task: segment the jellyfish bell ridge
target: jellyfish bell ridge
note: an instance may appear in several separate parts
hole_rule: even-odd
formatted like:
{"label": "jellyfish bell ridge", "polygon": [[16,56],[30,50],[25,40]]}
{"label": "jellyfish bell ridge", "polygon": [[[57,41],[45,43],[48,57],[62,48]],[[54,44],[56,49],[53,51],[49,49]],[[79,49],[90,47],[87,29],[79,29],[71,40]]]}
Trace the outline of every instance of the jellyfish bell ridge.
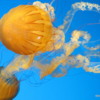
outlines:
{"label": "jellyfish bell ridge", "polygon": [[20,6],[19,6],[10,10],[9,12],[2,17],[0,25],[0,37],[3,44],[9,49],[15,52],[16,53],[26,55],[32,54],[39,51],[42,51],[42,47],[43,48],[45,47],[52,36],[52,23],[50,17],[48,13],[42,9],[36,6],[30,5],[22,5]]}

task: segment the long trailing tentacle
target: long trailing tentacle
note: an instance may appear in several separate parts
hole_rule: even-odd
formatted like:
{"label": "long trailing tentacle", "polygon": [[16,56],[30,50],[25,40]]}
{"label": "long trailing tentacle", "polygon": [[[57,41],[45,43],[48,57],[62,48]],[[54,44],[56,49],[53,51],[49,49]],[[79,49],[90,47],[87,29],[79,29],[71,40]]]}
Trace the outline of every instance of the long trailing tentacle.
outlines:
{"label": "long trailing tentacle", "polygon": [[63,30],[65,34],[67,32],[71,24],[73,18],[76,12],[81,10],[82,11],[95,11],[99,13],[100,13],[100,5],[96,4],[94,4],[86,2],[78,2],[72,5],[72,9],[69,11],[68,11],[66,16],[63,22],[63,23],[59,28]]}

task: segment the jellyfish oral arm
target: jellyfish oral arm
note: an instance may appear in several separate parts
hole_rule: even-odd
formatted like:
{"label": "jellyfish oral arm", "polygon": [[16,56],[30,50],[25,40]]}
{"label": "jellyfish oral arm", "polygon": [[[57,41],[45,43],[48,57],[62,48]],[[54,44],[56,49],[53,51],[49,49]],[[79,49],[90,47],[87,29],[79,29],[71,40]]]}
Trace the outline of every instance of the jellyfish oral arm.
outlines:
{"label": "jellyfish oral arm", "polygon": [[38,1],[34,2],[33,5],[37,6],[42,9],[46,11],[50,16],[52,22],[55,18],[54,8],[53,6],[52,8],[52,3],[56,0],[53,0],[51,3],[51,4],[47,3],[42,3]]}
{"label": "jellyfish oral arm", "polygon": [[[81,45],[85,45],[85,43],[88,43],[91,37],[92,36],[88,35],[90,34],[84,31],[80,31],[76,30],[72,33],[72,37],[70,41],[71,42],[66,43],[65,42],[61,48],[64,49],[64,54],[63,54],[60,56],[53,59],[52,60],[50,64],[42,64],[41,61],[34,61],[32,65],[34,68],[34,66],[39,69],[40,69],[40,77],[42,78],[46,76],[51,74],[54,77],[60,77],[64,75],[65,75],[66,72],[67,74],[67,67],[68,65],[73,66],[77,68],[81,67],[86,71],[90,72],[99,73],[100,69],[99,71],[99,68],[95,68],[95,66],[90,68],[89,67],[90,62],[88,58],[79,54],[75,56],[71,56],[71,55],[74,51],[77,48]],[[61,69],[63,73],[64,74],[59,74],[61,73],[57,74],[55,72],[55,74],[53,73],[60,64],[61,66],[61,64],[66,67],[63,69],[62,67]],[[80,37],[84,38],[83,39],[81,42]],[[44,61],[47,59],[43,59]]]}
{"label": "jellyfish oral arm", "polygon": [[63,24],[60,26],[58,27],[64,31],[65,34],[67,32],[71,24],[73,18],[76,12],[81,10],[82,11],[93,11],[100,12],[100,6],[98,4],[94,4],[86,2],[78,2],[72,5],[72,9],[69,11],[68,12],[65,18],[64,19]]}
{"label": "jellyfish oral arm", "polygon": [[20,71],[21,70],[25,70],[29,68],[33,62],[34,55],[24,56],[25,55],[21,55],[17,57],[13,60],[15,61],[11,61],[13,62],[9,64],[6,68],[1,71],[2,76],[8,77],[13,75],[15,73]]}

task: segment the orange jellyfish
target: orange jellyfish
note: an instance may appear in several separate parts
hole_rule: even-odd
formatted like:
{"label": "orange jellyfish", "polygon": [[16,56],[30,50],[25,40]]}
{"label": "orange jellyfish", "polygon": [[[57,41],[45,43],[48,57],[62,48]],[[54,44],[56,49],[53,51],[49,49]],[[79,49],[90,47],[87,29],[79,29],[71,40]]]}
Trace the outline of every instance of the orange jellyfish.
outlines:
{"label": "orange jellyfish", "polygon": [[12,76],[8,78],[8,77],[3,76],[3,74],[1,74],[1,72],[3,69],[3,67],[0,67],[0,100],[12,100],[17,94],[19,90],[19,83],[15,76]]}
{"label": "orange jellyfish", "polygon": [[52,36],[52,25],[50,17],[48,13],[42,9],[36,6],[32,5],[23,5],[19,6],[10,10],[9,12],[2,17],[0,25],[0,39],[5,46],[9,49],[15,52],[16,53],[25,55],[29,55],[37,52],[42,50],[47,44],[50,40]]}

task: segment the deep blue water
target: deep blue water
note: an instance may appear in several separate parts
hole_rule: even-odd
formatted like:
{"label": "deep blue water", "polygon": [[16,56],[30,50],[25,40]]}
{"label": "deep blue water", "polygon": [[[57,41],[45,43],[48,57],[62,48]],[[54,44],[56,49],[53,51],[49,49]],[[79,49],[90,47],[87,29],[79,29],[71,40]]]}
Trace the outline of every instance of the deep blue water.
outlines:
{"label": "deep blue water", "polygon": [[[100,74],[89,73],[80,68],[81,69],[71,69],[66,76],[59,78],[54,78],[47,82],[43,82],[45,83],[38,86],[37,87],[31,84],[30,84],[26,81],[22,81],[20,84],[20,90],[18,94],[15,98],[14,100],[100,100]],[[68,31],[67,30],[66,37],[66,41],[68,41],[68,38],[71,36],[67,35],[67,34],[71,33],[74,30],[76,30],[80,28],[80,26],[90,23],[100,23],[100,13],[99,13],[88,11],[84,12],[80,11],[76,13]],[[64,18],[68,10],[70,10],[72,4],[76,2],[80,2],[81,0],[55,0],[54,4],[53,5],[55,8],[56,18],[54,23],[53,23],[56,27],[62,24]],[[36,0],[1,0],[0,3],[0,17],[1,17],[11,9],[19,5],[26,4],[31,4]],[[92,38],[91,41],[97,40],[100,39],[100,26],[99,24],[97,25],[93,25],[82,27],[82,29],[80,30],[87,31],[91,34]],[[3,50],[2,54],[0,66],[1,65],[7,66],[6,65],[9,58],[4,55],[6,55],[4,52],[8,53],[7,56],[12,55],[12,52],[6,50],[4,51]],[[100,0],[82,0],[82,1],[86,2],[95,3],[100,5]],[[51,0],[40,0],[38,1],[47,2],[51,3]],[[77,51],[78,52],[84,52],[84,49],[82,48]],[[95,58],[95,62],[100,62],[100,58],[96,59]],[[96,97],[96,95],[99,95],[99,97]]]}

